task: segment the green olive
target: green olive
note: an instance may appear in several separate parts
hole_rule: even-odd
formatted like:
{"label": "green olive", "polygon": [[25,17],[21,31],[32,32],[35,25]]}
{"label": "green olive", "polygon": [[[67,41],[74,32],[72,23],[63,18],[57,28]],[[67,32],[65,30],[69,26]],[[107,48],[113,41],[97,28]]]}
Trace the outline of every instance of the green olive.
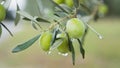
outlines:
{"label": "green olive", "polygon": [[5,19],[6,15],[6,10],[3,5],[0,4],[0,21],[3,21]]}
{"label": "green olive", "polygon": [[104,15],[108,12],[108,8],[107,5],[103,4],[101,4],[100,6],[99,4],[98,10],[99,14],[103,14]]}
{"label": "green olive", "polygon": [[69,49],[67,37],[65,33],[61,33],[63,34],[59,34],[58,37],[58,38],[62,38],[63,40],[62,44],[57,48],[60,53],[64,54],[69,52]]}
{"label": "green olive", "polygon": [[54,2],[58,4],[61,4],[65,1],[63,0],[53,0]]}
{"label": "green olive", "polygon": [[49,31],[47,31],[43,33],[42,34],[40,38],[40,44],[41,48],[45,51],[49,51],[50,47],[51,39],[52,41],[52,33]]}
{"label": "green olive", "polygon": [[73,7],[73,0],[65,0],[65,4],[69,6],[69,7]]}
{"label": "green olive", "polygon": [[77,18],[73,18],[69,20],[68,21],[66,25],[66,30],[70,37],[72,38],[76,38],[76,39],[81,37],[84,33],[85,31],[85,27],[83,22]]}

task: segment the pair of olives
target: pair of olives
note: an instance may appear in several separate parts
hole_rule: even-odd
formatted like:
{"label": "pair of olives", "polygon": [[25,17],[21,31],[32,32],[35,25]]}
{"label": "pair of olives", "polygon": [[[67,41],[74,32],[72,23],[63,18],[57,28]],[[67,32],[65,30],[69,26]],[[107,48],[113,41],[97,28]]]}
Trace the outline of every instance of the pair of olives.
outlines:
{"label": "pair of olives", "polygon": [[[52,33],[49,31],[47,31],[43,33],[42,34],[40,38],[40,43],[41,49],[43,49],[45,51],[49,51],[50,49],[52,38]],[[59,52],[64,53],[65,53],[69,51],[68,46],[68,41],[66,36],[64,35],[66,34],[59,34],[58,33],[57,38],[62,38],[63,40],[63,41],[58,48],[57,48]]]}
{"label": "pair of olives", "polygon": [[0,4],[0,22],[4,20],[6,16],[6,10],[3,5]]}
{"label": "pair of olives", "polygon": [[[83,22],[77,18],[73,18],[69,20],[68,21],[66,25],[66,31],[70,37],[71,38],[77,39],[81,37],[83,36],[81,35],[83,35],[85,31],[85,27]],[[40,44],[41,48],[45,51],[49,51],[50,49],[52,38],[53,35],[52,34],[50,31],[45,31],[47,32],[43,32],[40,38]],[[58,34],[57,37],[58,38],[62,38],[63,40],[62,44],[57,48],[59,52],[65,54],[63,53],[68,53],[69,52],[68,39],[66,33],[60,33],[62,34]]]}
{"label": "pair of olives", "polygon": [[59,4],[63,4],[63,3],[69,6],[70,7],[74,6],[73,5],[73,0],[54,0],[55,3]]}

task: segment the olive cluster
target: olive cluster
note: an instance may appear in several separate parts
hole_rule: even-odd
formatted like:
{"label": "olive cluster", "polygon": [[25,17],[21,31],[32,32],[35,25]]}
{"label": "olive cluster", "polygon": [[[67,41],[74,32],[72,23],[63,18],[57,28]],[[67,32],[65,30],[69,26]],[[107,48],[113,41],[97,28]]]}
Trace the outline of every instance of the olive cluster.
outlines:
{"label": "olive cluster", "polygon": [[[85,27],[83,22],[77,18],[73,18],[69,20],[68,19],[66,26],[64,27],[66,27],[65,31],[58,33],[56,36],[57,39],[62,39],[62,43],[60,44],[59,45],[57,48],[59,52],[60,53],[64,54],[69,52],[69,46],[68,37],[66,33],[68,33],[68,34],[71,39],[74,38],[72,39],[77,39],[81,38],[85,31]],[[43,32],[40,38],[40,44],[41,48],[45,51],[50,51],[50,47],[52,46],[51,43],[53,41],[52,37],[53,39],[53,35],[51,31],[46,31],[44,32]]]}

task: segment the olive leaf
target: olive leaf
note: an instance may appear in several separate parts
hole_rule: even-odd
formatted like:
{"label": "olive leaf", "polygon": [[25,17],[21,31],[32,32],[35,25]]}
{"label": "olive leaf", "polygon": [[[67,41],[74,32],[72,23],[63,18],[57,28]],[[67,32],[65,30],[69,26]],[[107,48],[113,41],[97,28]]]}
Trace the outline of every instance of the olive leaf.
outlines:
{"label": "olive leaf", "polygon": [[85,32],[83,35],[81,39],[81,43],[84,44],[85,38],[88,32],[88,27],[86,27]]}
{"label": "olive leaf", "polygon": [[18,14],[22,15],[22,16],[31,20],[35,20],[33,19],[35,18],[28,13],[24,11],[17,11]]}
{"label": "olive leaf", "polygon": [[31,46],[34,42],[35,44],[35,40],[36,41],[39,39],[40,35],[41,34],[38,35],[27,41],[23,43],[16,46],[12,51],[12,53],[16,53],[24,50]]}
{"label": "olive leaf", "polygon": [[69,13],[70,13],[74,10],[72,8],[64,4],[59,5]]}
{"label": "olive leaf", "polygon": [[13,36],[12,32],[2,23],[0,24],[8,31],[11,36]]}
{"label": "olive leaf", "polygon": [[32,21],[28,18],[24,17],[21,19],[28,21]]}
{"label": "olive leaf", "polygon": [[[16,13],[16,16],[14,24],[15,23],[16,26],[19,22],[20,20],[20,14]],[[17,3],[16,2],[17,10],[18,11],[20,11],[20,9]]]}
{"label": "olive leaf", "polygon": [[38,29],[36,25],[33,21],[31,21],[32,27],[37,30],[38,30]]}
{"label": "olive leaf", "polygon": [[[2,34],[2,28],[0,24],[0,38]],[[1,23],[1,22],[0,21],[0,23]]]}
{"label": "olive leaf", "polygon": [[73,45],[71,43],[71,47],[72,57],[73,65],[75,65],[75,51]]}
{"label": "olive leaf", "polygon": [[79,43],[80,47],[80,53],[82,54],[83,60],[85,57],[85,51],[82,45],[82,43],[80,39],[77,39]]}
{"label": "olive leaf", "polygon": [[[63,4],[59,5],[60,7],[67,11],[67,13],[60,9],[61,8],[55,7],[54,11],[56,12],[60,12],[67,15],[67,14],[72,12],[73,11],[69,6]],[[59,15],[60,15],[60,14],[59,13]]]}
{"label": "olive leaf", "polygon": [[51,46],[52,46],[54,42],[55,42],[57,38],[56,37],[58,33],[59,29],[57,28],[55,28],[53,32],[52,41],[51,42]]}
{"label": "olive leaf", "polygon": [[[36,19],[36,22],[42,22],[49,23],[51,22],[43,18],[38,17],[34,17],[33,17],[35,21]],[[27,21],[31,21],[32,20],[26,17],[23,17],[22,19]]]}
{"label": "olive leaf", "polygon": [[71,40],[67,32],[66,31],[67,38],[68,36],[68,41],[69,49],[72,54],[72,60],[74,66],[75,64],[75,52],[72,41]]}
{"label": "olive leaf", "polygon": [[44,22],[49,23],[51,22],[47,20],[39,17],[38,18],[37,16],[36,21],[40,22]]}
{"label": "olive leaf", "polygon": [[67,14],[63,12],[59,11],[60,12],[55,12],[54,15],[58,16],[56,17],[61,17],[62,18],[67,16]]}
{"label": "olive leaf", "polygon": [[58,39],[57,39],[50,48],[50,50],[53,50],[60,46],[62,44],[63,40],[62,38]]}
{"label": "olive leaf", "polygon": [[41,28],[42,28],[36,19],[35,18],[37,17],[34,17],[28,13],[24,11],[19,11],[16,13],[18,13],[24,17],[23,19],[26,20],[31,21],[37,25]]}

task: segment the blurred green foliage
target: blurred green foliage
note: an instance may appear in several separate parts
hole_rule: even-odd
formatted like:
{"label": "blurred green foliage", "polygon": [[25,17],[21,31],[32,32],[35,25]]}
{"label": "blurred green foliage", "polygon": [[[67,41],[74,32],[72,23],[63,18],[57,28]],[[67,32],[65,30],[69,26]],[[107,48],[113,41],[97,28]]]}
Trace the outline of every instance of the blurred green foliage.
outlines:
{"label": "blurred green foliage", "polygon": [[104,0],[107,5],[108,5],[109,9],[109,15],[115,15],[120,16],[120,6],[119,8],[120,4],[120,0]]}

